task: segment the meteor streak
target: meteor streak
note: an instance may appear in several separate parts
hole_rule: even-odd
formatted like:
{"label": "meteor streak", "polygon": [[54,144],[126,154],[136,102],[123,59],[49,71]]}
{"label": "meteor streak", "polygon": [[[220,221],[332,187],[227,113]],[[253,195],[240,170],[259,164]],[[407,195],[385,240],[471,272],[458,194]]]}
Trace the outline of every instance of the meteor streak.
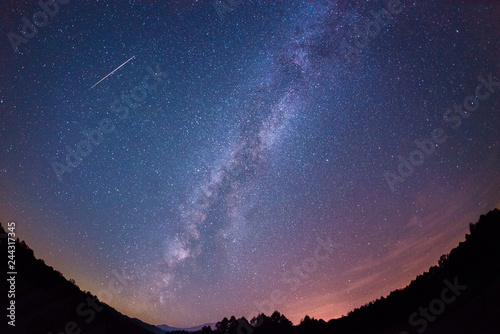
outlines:
{"label": "meteor streak", "polygon": [[135,55],[129,59],[121,65],[107,75],[95,84],[90,88],[89,89],[89,90],[93,88],[101,82],[111,75],[123,66],[134,58],[135,58]]}

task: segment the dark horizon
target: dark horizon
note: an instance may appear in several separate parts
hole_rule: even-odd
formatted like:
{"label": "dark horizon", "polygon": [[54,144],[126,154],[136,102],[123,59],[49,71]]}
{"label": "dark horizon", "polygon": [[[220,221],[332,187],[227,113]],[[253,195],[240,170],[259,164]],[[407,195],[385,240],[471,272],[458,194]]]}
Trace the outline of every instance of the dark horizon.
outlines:
{"label": "dark horizon", "polygon": [[[499,325],[497,316],[500,309],[497,301],[500,296],[500,266],[497,260],[500,255],[500,211],[496,209],[480,216],[478,222],[469,224],[469,233],[465,235],[465,241],[440,257],[438,263],[419,275],[404,289],[397,289],[349,312],[347,316],[326,321],[305,315],[299,324],[294,324],[277,310],[267,315],[261,313],[249,319],[231,316],[214,323],[183,329],[175,328],[166,325],[156,326],[120,314],[97,298],[94,294],[80,290],[74,280],[66,280],[61,273],[46,265],[43,260],[35,258],[33,250],[23,241],[17,239],[15,246],[20,264],[18,268],[20,281],[11,285],[11,292],[15,290],[19,300],[25,301],[11,307],[10,323],[13,327],[16,320],[16,306],[22,319],[17,325],[18,333],[43,332],[63,328],[67,331],[93,333],[99,328],[113,329],[113,333],[150,333],[163,334],[165,330],[174,333],[264,334],[349,333],[367,330],[374,334],[396,332],[400,334],[421,333],[429,328],[428,334],[440,333],[444,330],[463,333],[477,332],[486,333],[495,331]],[[40,322],[40,314],[55,305],[66,312]],[[4,228],[0,222],[0,236],[11,244],[14,224],[8,223],[8,240]],[[68,310],[77,303],[76,314],[82,317],[77,321]],[[32,299],[27,289],[44,291]],[[481,317],[481,326],[477,322],[477,317]],[[8,281],[15,279],[13,275]]]}
{"label": "dark horizon", "polygon": [[15,222],[16,236],[27,242],[39,258],[119,312],[149,323],[184,328],[223,319],[229,315],[239,318],[278,310],[296,325],[306,316],[330,320],[405,286],[463,240],[471,222],[484,213],[500,207],[500,112],[500,3],[484,1],[425,2],[389,1],[255,1],[223,0],[154,2],[148,1],[5,1],[0,4],[0,222]]}

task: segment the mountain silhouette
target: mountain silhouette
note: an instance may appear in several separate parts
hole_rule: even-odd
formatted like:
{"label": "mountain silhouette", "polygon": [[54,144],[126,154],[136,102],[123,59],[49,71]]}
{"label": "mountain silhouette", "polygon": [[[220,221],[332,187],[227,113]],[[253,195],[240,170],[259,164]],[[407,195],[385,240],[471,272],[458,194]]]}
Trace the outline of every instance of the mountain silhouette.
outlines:
{"label": "mountain silhouette", "polygon": [[191,327],[187,328],[178,328],[169,326],[165,324],[161,325],[157,325],[157,327],[166,332],[179,331],[194,332],[199,331],[204,327],[210,327],[211,329],[215,329],[215,323],[207,323],[205,324]]}
{"label": "mountain silhouette", "polygon": [[[114,333],[125,334],[159,334],[164,332],[154,326],[145,323],[137,319],[132,319],[120,313],[111,307],[103,303],[89,292],[82,291],[73,280],[67,280],[62,274],[46,264],[42,259],[35,258],[34,253],[24,242],[17,239],[15,243],[15,263],[16,267],[15,288],[15,327],[8,325],[5,318],[0,323],[0,333],[31,334],[59,334],[63,333],[96,334]],[[0,238],[1,257],[7,259],[7,238]],[[0,235],[5,236],[6,231],[0,223]],[[3,295],[3,305],[8,305],[7,294]],[[2,276],[2,283],[7,279]],[[5,311],[7,306],[1,308]],[[2,270],[4,276],[6,271]]]}

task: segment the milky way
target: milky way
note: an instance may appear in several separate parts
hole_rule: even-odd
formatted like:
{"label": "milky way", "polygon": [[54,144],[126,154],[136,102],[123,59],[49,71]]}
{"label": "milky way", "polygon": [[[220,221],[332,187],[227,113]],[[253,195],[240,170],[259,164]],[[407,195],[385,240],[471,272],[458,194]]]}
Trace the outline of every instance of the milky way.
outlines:
{"label": "milky way", "polygon": [[[66,3],[35,36],[13,47],[7,33],[22,34],[23,17],[31,18],[39,9],[37,4],[1,4],[2,60],[0,75],[0,222],[16,221],[18,232],[42,259],[126,315],[156,324],[186,327],[219,320],[232,315],[249,317],[276,309],[296,323],[307,314],[327,321],[409,283],[458,243],[477,216],[499,205],[500,115],[498,5],[464,1],[451,4],[386,1],[340,2],[241,2],[223,14],[211,2],[168,2]],[[447,137],[401,178],[399,164],[410,157],[437,128]],[[463,102],[479,85],[478,76],[491,79],[490,95],[472,112],[455,112],[452,105]],[[97,78],[135,54],[133,61],[89,91]],[[64,169],[70,151],[83,156],[70,170],[59,175],[53,164]],[[461,126],[453,128],[443,114],[461,120]],[[278,304],[269,297],[278,291],[283,296]],[[119,274],[121,286],[112,278]]]}

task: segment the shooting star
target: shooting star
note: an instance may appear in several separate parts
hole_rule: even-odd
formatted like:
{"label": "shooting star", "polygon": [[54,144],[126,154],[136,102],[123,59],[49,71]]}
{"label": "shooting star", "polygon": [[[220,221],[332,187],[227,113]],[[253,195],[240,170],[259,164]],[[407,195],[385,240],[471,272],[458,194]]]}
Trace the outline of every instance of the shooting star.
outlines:
{"label": "shooting star", "polygon": [[90,88],[89,89],[89,90],[93,88],[101,82],[111,75],[123,66],[134,58],[135,58],[135,55],[129,59],[121,65],[107,75],[95,84]]}

